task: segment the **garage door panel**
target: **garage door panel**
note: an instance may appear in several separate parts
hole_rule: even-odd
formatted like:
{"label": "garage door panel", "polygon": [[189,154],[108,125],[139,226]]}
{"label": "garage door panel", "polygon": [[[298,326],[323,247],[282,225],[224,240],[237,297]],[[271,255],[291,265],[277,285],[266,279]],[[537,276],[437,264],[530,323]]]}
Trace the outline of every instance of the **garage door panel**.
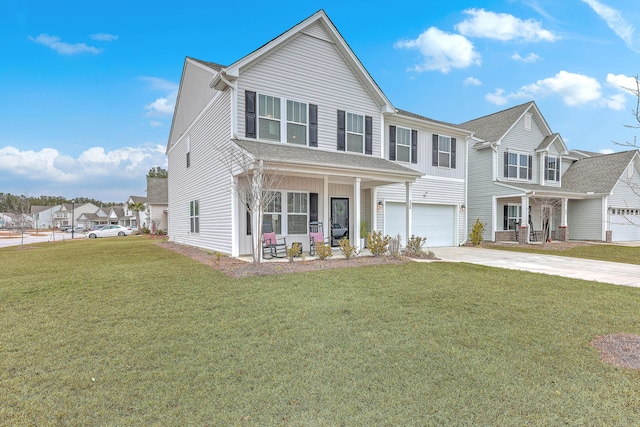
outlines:
{"label": "garage door panel", "polygon": [[[427,238],[426,246],[430,247],[451,246],[455,246],[455,207],[448,205],[438,205],[414,203],[412,211],[412,231],[414,235]],[[385,234],[393,236],[400,234],[403,238],[403,243],[406,243],[405,232],[405,219],[406,215],[405,210],[405,204],[394,202],[387,202],[385,205]]]}
{"label": "garage door panel", "polygon": [[640,216],[636,215],[611,215],[610,220],[610,228],[612,231],[612,241],[633,241],[640,240]]}

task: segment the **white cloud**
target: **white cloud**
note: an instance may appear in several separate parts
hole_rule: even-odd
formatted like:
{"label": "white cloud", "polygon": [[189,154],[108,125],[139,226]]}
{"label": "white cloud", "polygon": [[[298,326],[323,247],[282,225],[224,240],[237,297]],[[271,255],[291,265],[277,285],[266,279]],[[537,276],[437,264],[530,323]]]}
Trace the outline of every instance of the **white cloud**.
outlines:
{"label": "white cloud", "polygon": [[163,126],[163,123],[158,121],[153,121],[153,120],[149,122],[149,125],[153,127],[158,127]]}
{"label": "white cloud", "polygon": [[548,41],[552,42],[560,38],[551,32],[542,28],[541,23],[532,19],[524,20],[509,14],[491,12],[480,9],[471,8],[464,11],[464,13],[472,17],[465,20],[455,26],[456,30],[461,34],[470,37],[479,37],[495,39],[505,41],[514,40],[533,41],[531,42],[544,41]]}
{"label": "white cloud", "polygon": [[[140,80],[147,82],[152,90],[156,90],[168,93],[165,96],[158,98],[154,101],[146,105],[145,109],[149,111],[147,115],[154,116],[170,116],[173,114],[179,86],[175,83],[167,80],[155,77],[140,77]],[[152,126],[156,126],[153,123],[152,121]]]}
{"label": "white cloud", "polygon": [[460,35],[445,32],[435,27],[431,27],[418,36],[418,38],[413,40],[404,40],[396,42],[394,48],[418,49],[423,57],[423,62],[414,66],[413,70],[419,72],[430,70],[438,70],[444,73],[448,73],[453,68],[466,68],[472,65],[479,65],[481,62],[480,54],[476,52],[472,43],[466,38]]}
{"label": "white cloud", "polygon": [[481,86],[482,84],[482,82],[478,79],[474,77],[467,77],[463,82],[464,85],[467,86]]}
{"label": "white cloud", "polygon": [[607,83],[621,91],[628,92],[631,90],[637,90],[637,86],[636,82],[635,77],[632,77],[621,74],[620,75],[616,75],[609,73],[606,78]]}
{"label": "white cloud", "polygon": [[614,150],[610,149],[602,149],[598,150],[599,153],[604,154],[613,154],[614,152]]}
{"label": "white cloud", "polygon": [[521,62],[530,63],[534,63],[541,59],[540,56],[534,53],[529,53],[526,57],[522,57],[518,52],[515,52],[511,57],[513,60]]}
{"label": "white cloud", "polygon": [[495,93],[489,93],[485,95],[485,99],[489,102],[496,105],[502,105],[506,104],[509,100],[509,97],[504,95],[504,89],[497,88],[494,92]]}
{"label": "white cloud", "polygon": [[88,53],[97,54],[101,52],[101,49],[87,45],[83,43],[71,44],[64,42],[62,42],[60,38],[56,36],[50,36],[46,34],[41,34],[34,38],[29,36],[30,40],[36,43],[41,44],[50,48],[61,54],[67,55],[71,55],[83,53]]}
{"label": "white cloud", "polygon": [[147,82],[152,89],[157,90],[169,92],[177,91],[179,86],[179,85],[171,81],[164,79],[155,77],[143,76],[138,79]]}
{"label": "white cloud", "polygon": [[93,40],[110,42],[118,39],[118,37],[119,36],[110,34],[104,33],[98,33],[88,36]]}
{"label": "white cloud", "polygon": [[[640,54],[640,38],[636,33],[635,27],[625,19],[622,12],[606,5],[597,0],[581,0],[585,3],[598,15],[604,20],[611,30],[613,30],[616,35],[621,38],[630,49]],[[629,5],[633,4],[631,1]]]}
{"label": "white cloud", "polygon": [[603,100],[603,104],[607,107],[611,109],[620,111],[625,109],[626,104],[626,100],[624,94],[618,93],[608,97]]}

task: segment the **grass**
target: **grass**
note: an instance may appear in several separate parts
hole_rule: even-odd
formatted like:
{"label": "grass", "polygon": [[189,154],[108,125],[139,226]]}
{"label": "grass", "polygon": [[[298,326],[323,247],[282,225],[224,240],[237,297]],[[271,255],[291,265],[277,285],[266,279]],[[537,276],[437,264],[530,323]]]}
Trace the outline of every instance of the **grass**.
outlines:
{"label": "grass", "polygon": [[597,244],[592,245],[578,246],[565,250],[543,249],[539,248],[534,245],[503,245],[497,246],[489,244],[486,248],[513,251],[545,254],[606,261],[634,264],[640,264],[640,247],[634,247],[614,245]]}
{"label": "grass", "polygon": [[414,263],[242,279],[231,279],[202,264],[156,246],[149,240],[133,237],[38,244],[29,249],[1,249],[0,306],[0,425],[158,425],[240,426],[505,425],[638,425],[640,421],[640,372],[603,364],[589,343],[594,336],[617,332],[640,333],[639,289],[463,264],[441,263]]}

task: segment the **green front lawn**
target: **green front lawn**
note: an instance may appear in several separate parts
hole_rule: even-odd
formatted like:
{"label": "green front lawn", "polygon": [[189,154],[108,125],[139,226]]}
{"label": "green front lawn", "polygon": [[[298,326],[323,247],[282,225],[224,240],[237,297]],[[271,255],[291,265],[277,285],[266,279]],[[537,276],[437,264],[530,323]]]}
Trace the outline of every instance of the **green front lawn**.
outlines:
{"label": "green front lawn", "polygon": [[614,245],[598,244],[579,246],[564,250],[553,250],[553,244],[549,244],[543,249],[538,245],[494,245],[488,244],[487,248],[494,249],[545,254],[598,260],[634,264],[640,264],[640,247],[631,247]]}
{"label": "green front lawn", "polygon": [[412,263],[231,280],[208,266],[163,249],[143,238],[131,237],[33,245],[31,249],[1,248],[0,301],[0,425],[146,425],[249,426],[516,425],[640,425],[640,372],[603,364],[589,342],[598,335],[620,332],[640,334],[640,289],[455,263]]}

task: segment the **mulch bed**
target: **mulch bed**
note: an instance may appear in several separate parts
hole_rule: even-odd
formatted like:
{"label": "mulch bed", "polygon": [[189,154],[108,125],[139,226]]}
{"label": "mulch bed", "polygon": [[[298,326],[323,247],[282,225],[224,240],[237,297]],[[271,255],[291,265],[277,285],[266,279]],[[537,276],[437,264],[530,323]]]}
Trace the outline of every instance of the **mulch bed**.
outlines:
{"label": "mulch bed", "polygon": [[[405,257],[379,256],[358,256],[350,259],[342,258],[331,258],[322,260],[318,259],[310,260],[297,259],[293,262],[283,261],[269,261],[256,264],[198,248],[166,241],[157,243],[162,247],[184,255],[209,266],[231,277],[244,277],[328,270],[340,268],[345,268],[386,264],[391,265],[397,265],[410,262],[411,258]],[[424,254],[422,258],[437,260],[436,256]]]}
{"label": "mulch bed", "polygon": [[589,344],[599,349],[600,359],[605,363],[630,369],[640,370],[640,336],[626,333],[617,333],[608,335],[595,337]]}

